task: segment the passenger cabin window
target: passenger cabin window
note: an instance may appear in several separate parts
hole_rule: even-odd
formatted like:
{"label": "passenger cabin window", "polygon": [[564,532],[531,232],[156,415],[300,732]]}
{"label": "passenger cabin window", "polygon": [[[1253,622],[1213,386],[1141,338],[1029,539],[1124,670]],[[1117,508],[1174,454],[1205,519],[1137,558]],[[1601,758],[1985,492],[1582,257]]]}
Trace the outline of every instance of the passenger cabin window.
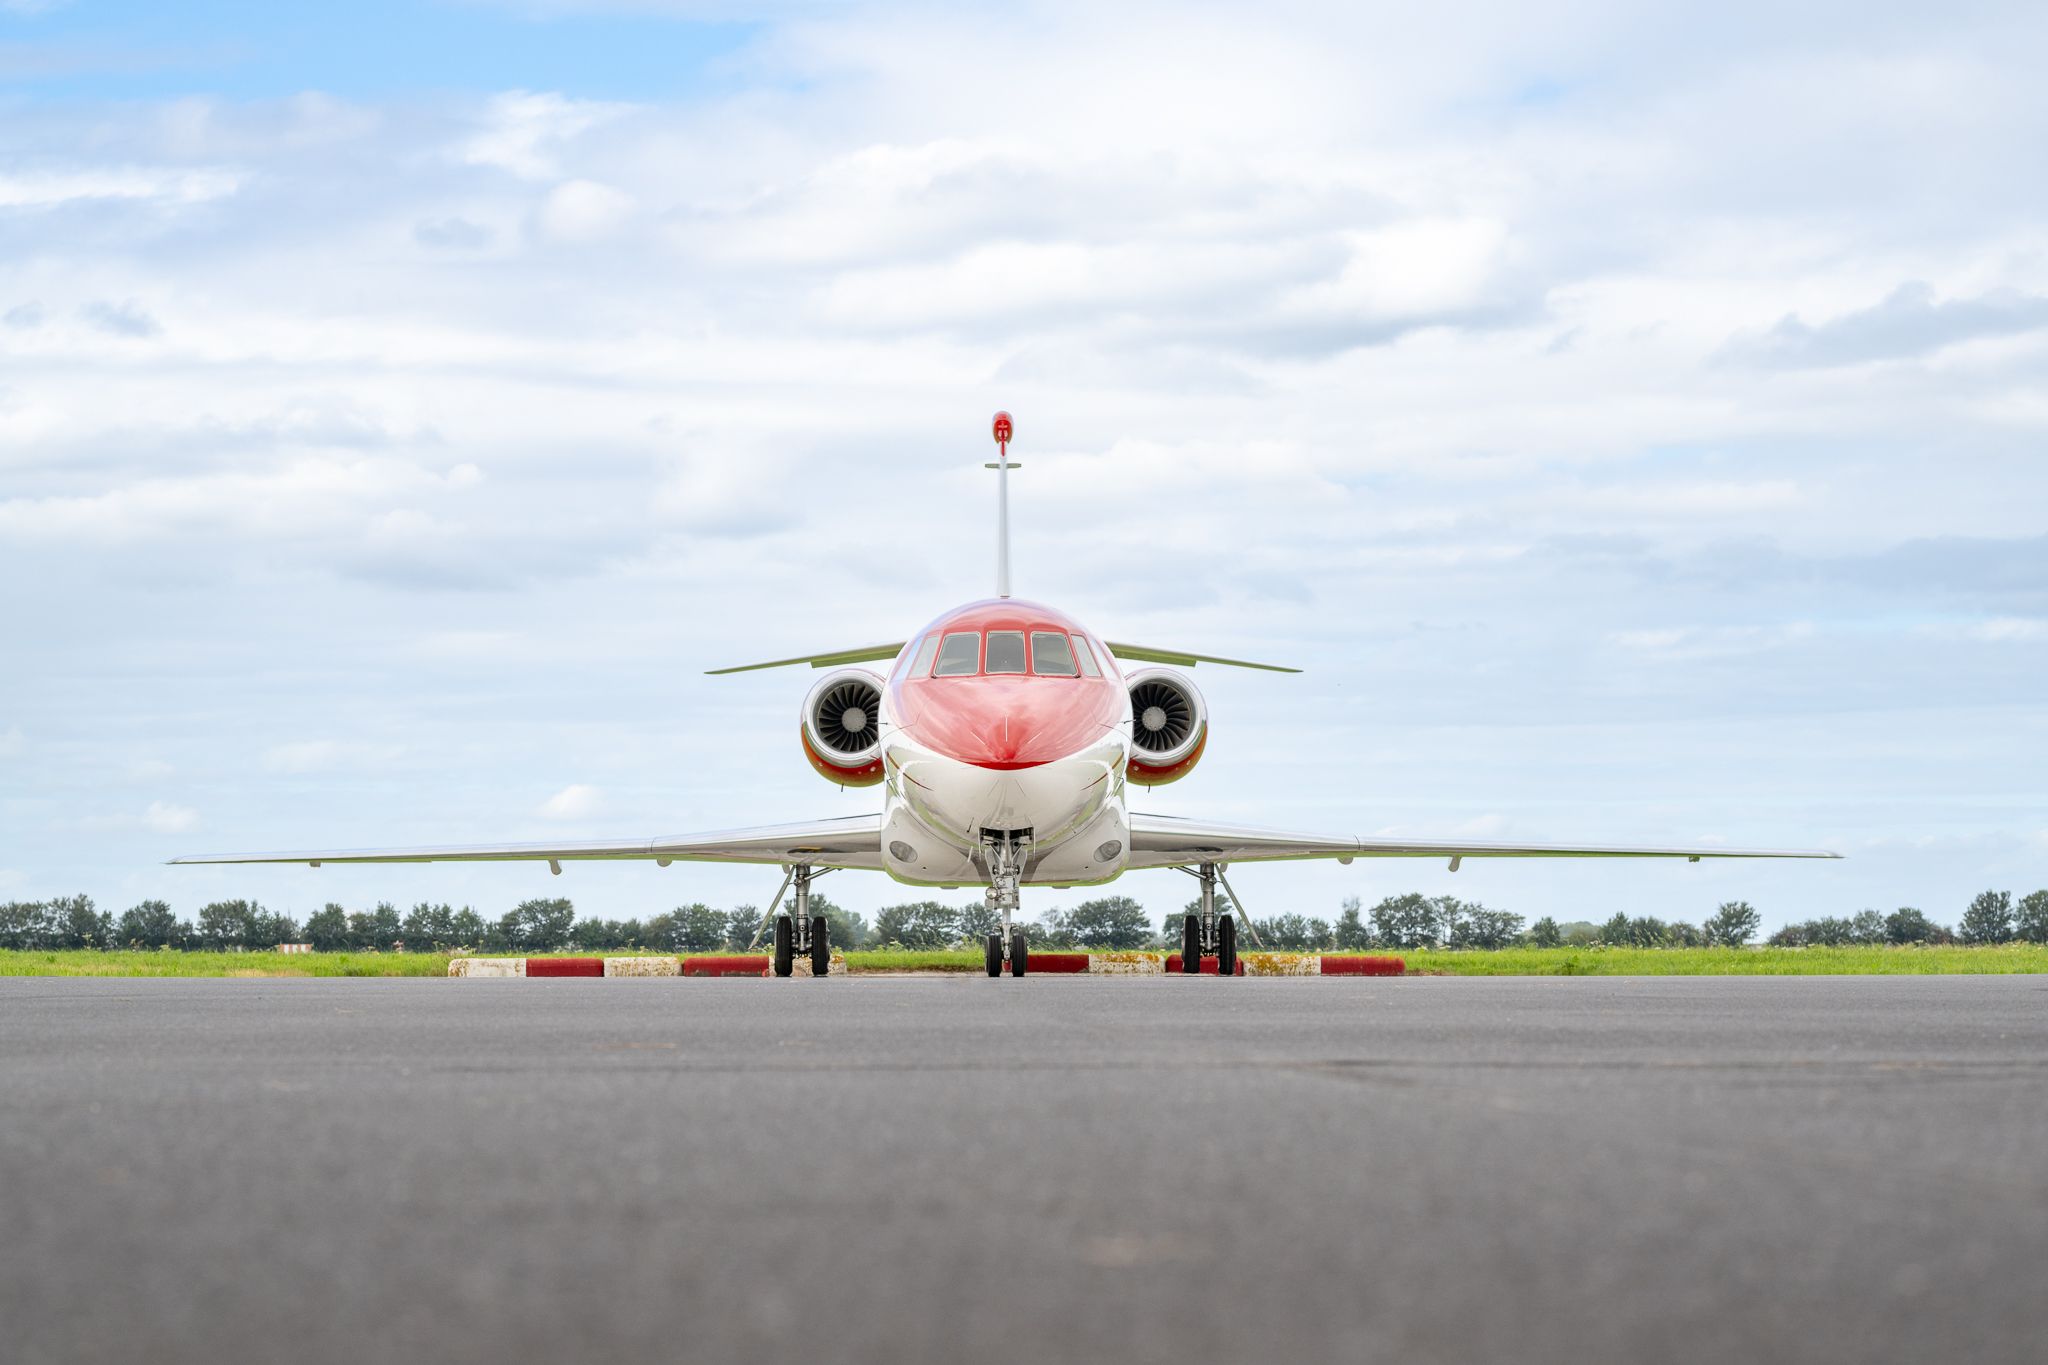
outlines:
{"label": "passenger cabin window", "polygon": [[1073,651],[1064,632],[1036,631],[1031,634],[1032,670],[1035,675],[1072,677],[1078,675]]}
{"label": "passenger cabin window", "polygon": [[988,633],[985,671],[989,674],[1023,674],[1026,670],[1026,659],[1024,635],[1023,631],[992,631]]}
{"label": "passenger cabin window", "polygon": [[980,655],[980,634],[972,632],[947,633],[940,648],[935,677],[974,675],[979,671]]}
{"label": "passenger cabin window", "polygon": [[1072,638],[1072,643],[1082,675],[1091,678],[1101,677],[1101,672],[1089,643],[1085,637],[1077,635]]}
{"label": "passenger cabin window", "polygon": [[907,671],[907,676],[914,678],[926,676],[929,671],[939,646],[939,637],[937,633],[927,634],[920,643]]}

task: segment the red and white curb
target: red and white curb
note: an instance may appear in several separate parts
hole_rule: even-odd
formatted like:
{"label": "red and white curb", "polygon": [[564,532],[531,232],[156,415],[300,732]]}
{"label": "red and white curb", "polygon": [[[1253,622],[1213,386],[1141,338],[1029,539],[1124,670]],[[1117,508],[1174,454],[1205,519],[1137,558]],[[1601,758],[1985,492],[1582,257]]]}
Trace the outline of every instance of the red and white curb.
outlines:
{"label": "red and white curb", "polygon": [[[1405,962],[1402,958],[1381,956],[1345,956],[1310,953],[1250,952],[1238,954],[1236,976],[1402,976],[1405,972]],[[1098,974],[1181,974],[1184,960],[1180,953],[1110,953],[1082,955],[1090,960],[1083,970]],[[1219,972],[1218,959],[1205,955],[1198,964],[1198,974],[1214,975]],[[1032,954],[1029,965],[1033,971],[1039,968],[1039,955]]]}
{"label": "red and white curb", "polygon": [[[449,977],[487,978],[741,976],[769,976],[771,959],[764,955],[702,955],[696,956],[457,958],[450,960]],[[843,954],[833,954],[828,974],[841,976],[846,970]],[[810,975],[808,962],[802,964],[802,975]]]}
{"label": "red and white curb", "polygon": [[[762,955],[700,955],[696,956],[457,958],[450,961],[449,976],[478,978],[770,976],[770,959]],[[1401,976],[1406,963],[1399,957],[1330,955],[1306,953],[1245,953],[1238,955],[1237,976]],[[1181,974],[1182,955],[1153,952],[1114,952],[1096,953],[1037,951],[1029,954],[1028,971],[1043,974],[1149,975]],[[1215,957],[1203,957],[1198,974],[1215,975],[1219,969]],[[834,953],[828,974],[846,975],[845,957]],[[799,962],[796,976],[810,976],[808,964]]]}
{"label": "red and white curb", "polygon": [[[1236,976],[1399,976],[1405,974],[1405,963],[1401,958],[1344,956],[1304,953],[1255,952],[1238,954]],[[1029,954],[1028,972],[1112,975],[1181,975],[1183,960],[1181,954],[1137,951],[1096,953],[1035,951]],[[1219,969],[1215,956],[1201,958],[1197,974],[1216,975]]]}

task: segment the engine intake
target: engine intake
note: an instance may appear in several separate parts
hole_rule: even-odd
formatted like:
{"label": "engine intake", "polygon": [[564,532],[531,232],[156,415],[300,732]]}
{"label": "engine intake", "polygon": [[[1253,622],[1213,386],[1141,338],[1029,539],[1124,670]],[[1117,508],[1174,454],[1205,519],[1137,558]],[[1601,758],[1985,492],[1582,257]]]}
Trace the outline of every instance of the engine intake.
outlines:
{"label": "engine intake", "polygon": [[1126,677],[1132,709],[1134,753],[1128,769],[1130,780],[1146,786],[1164,785],[1185,776],[1198,763],[1206,744],[1208,721],[1206,705],[1198,689],[1183,675],[1171,669],[1152,667],[1133,672]]}
{"label": "engine intake", "polygon": [[883,774],[880,752],[880,719],[883,678],[869,670],[849,667],[829,671],[812,686],[802,705],[800,732],[807,759],[821,775],[838,785],[865,787],[881,782]]}

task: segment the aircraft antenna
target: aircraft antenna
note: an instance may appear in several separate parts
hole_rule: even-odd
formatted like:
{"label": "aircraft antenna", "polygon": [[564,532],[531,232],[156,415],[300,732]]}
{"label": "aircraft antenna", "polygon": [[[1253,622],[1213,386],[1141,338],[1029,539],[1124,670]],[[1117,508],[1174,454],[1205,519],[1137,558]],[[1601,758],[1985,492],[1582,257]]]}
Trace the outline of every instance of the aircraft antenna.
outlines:
{"label": "aircraft antenna", "polygon": [[998,471],[997,595],[1001,598],[1010,597],[1010,569],[1007,476],[1010,469],[1017,466],[1007,457],[1007,447],[1014,430],[1012,418],[1006,411],[998,411],[993,418],[992,433],[999,446],[999,460],[984,466]]}

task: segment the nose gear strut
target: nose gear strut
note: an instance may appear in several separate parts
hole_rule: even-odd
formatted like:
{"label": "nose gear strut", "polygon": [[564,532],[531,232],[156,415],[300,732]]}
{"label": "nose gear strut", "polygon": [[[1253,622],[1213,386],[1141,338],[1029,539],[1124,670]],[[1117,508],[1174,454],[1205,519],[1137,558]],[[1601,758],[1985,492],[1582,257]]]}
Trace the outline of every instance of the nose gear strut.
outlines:
{"label": "nose gear strut", "polygon": [[999,977],[1006,962],[1013,978],[1025,976],[1028,966],[1028,941],[1023,927],[1013,921],[1020,904],[1019,890],[1025,850],[1022,842],[1008,833],[984,835],[983,852],[991,880],[984,897],[989,912],[999,917],[1001,929],[988,935],[985,945],[985,969],[990,977]]}

